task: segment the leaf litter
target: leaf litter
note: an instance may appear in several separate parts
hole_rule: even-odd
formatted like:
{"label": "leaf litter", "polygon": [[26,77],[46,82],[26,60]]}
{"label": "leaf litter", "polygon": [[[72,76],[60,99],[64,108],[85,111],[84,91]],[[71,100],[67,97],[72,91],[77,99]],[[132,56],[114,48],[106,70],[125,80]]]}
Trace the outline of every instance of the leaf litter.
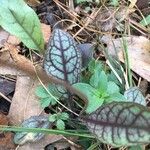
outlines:
{"label": "leaf litter", "polygon": [[[34,116],[39,115],[43,110],[40,108],[37,97],[34,95],[35,87],[39,85],[38,81],[30,77],[25,73],[19,70],[5,65],[0,65],[0,74],[13,75],[17,75],[16,83],[16,87],[9,112],[10,122],[13,126],[15,124],[17,125],[21,123],[26,119],[27,119],[33,115]],[[150,50],[149,39],[146,37],[145,39],[144,34],[141,36],[126,36],[122,38],[118,38],[111,37],[104,39],[105,38],[100,39],[100,42],[106,43],[109,55],[117,56],[121,62],[125,62],[124,60],[124,56],[122,43],[122,39],[125,39],[128,48],[131,65],[131,69],[135,72],[141,77],[145,79],[150,83],[150,78],[149,73],[150,75],[149,48]],[[135,12],[133,8],[137,1],[131,2],[130,7],[132,8],[124,13],[125,9],[120,8],[121,11],[116,11],[115,6],[113,12],[109,7],[105,10],[111,11],[110,16],[105,16],[104,17],[102,13],[98,14],[103,16],[95,18],[102,24],[97,24],[98,30],[95,27],[95,23],[90,17],[90,21],[87,22],[86,25],[77,31],[76,25],[72,22],[65,25],[62,25],[64,29],[73,30],[71,31],[74,35],[75,39],[79,41],[89,41],[95,43],[95,41],[91,35],[92,32],[94,36],[99,36],[99,31],[101,32],[117,30],[118,33],[124,31],[124,26],[121,26],[123,22],[122,21],[130,18],[131,14]],[[53,142],[54,135],[49,137],[45,136],[41,142],[37,143],[29,143],[19,147],[18,149],[37,149],[41,148],[42,149],[51,142],[48,141],[52,140]],[[60,7],[55,13],[62,19],[61,13],[58,14],[59,11],[65,13],[64,18],[74,18],[75,22],[78,20],[72,16],[66,15],[65,10],[67,8],[61,7],[61,3],[57,1],[53,1],[57,4],[56,5]],[[50,26],[43,24],[44,43],[47,43],[50,35]],[[126,141],[121,141],[118,143],[116,134],[116,140],[110,138],[111,140],[104,139],[104,143],[109,144],[107,143],[117,146],[122,142],[124,143],[127,142],[132,144],[132,141],[129,141],[130,137]],[[131,88],[131,92],[128,91],[133,97],[131,101],[134,100],[140,101],[142,99],[144,102],[144,99],[139,91],[134,95]],[[39,6],[44,4],[33,0],[28,3],[33,6],[37,5]],[[89,56],[85,62],[86,65],[89,59],[93,59],[92,55],[96,51],[92,51],[93,53],[88,52],[87,56]],[[81,13],[83,17],[78,23],[82,26],[81,21],[87,20],[88,17],[82,12]],[[137,2],[139,8],[145,8],[148,6],[142,6],[139,0]],[[6,42],[12,43],[11,34]],[[106,132],[103,134],[104,138],[111,136]],[[95,4],[93,6],[93,2],[90,2],[92,11],[94,10]],[[16,41],[12,44],[19,46],[20,41]],[[61,140],[63,136],[56,136],[56,142],[60,138]],[[100,109],[98,109],[93,116],[99,114]],[[113,111],[114,117],[120,111]],[[2,40],[6,41],[7,37],[5,34]],[[136,95],[140,95],[141,99],[136,99]],[[116,104],[118,110],[123,107]],[[81,10],[88,5],[88,3],[81,8]],[[124,115],[128,115],[128,108]],[[146,140],[147,136],[148,137],[147,133],[144,135]],[[124,133],[120,133],[120,129],[118,129],[119,135]],[[64,4],[69,8],[71,5]],[[107,19],[106,22],[100,17]],[[73,28],[68,29],[71,24]],[[98,133],[102,131],[93,131],[91,132],[96,132]],[[105,109],[103,105],[104,110],[107,110],[107,104]],[[77,8],[77,4],[72,7]],[[91,118],[92,115],[86,116]],[[131,110],[132,113],[136,110]],[[111,15],[113,18],[109,19]],[[90,128],[93,126],[91,125],[88,127]],[[138,105],[134,106],[138,108]],[[83,4],[81,3],[79,7]],[[88,7],[86,11],[88,12]],[[118,16],[120,18],[115,18]],[[113,52],[115,48],[115,53]],[[77,9],[73,9],[74,11]],[[113,13],[115,14],[113,17]],[[93,15],[94,17],[97,15]],[[22,106],[24,107],[17,107]],[[143,2],[146,3],[146,1]],[[70,11],[71,9],[68,9]],[[116,130],[113,131],[116,132]]]}

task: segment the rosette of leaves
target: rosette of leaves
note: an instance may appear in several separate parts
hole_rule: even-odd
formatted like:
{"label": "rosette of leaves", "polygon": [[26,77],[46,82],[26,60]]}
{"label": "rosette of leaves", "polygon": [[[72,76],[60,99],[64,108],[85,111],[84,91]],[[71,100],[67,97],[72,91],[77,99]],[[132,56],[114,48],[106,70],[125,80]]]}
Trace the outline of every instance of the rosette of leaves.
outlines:
{"label": "rosette of leaves", "polygon": [[93,73],[93,74],[90,79],[90,82],[88,83],[77,83],[72,86],[77,89],[81,92],[86,95],[88,102],[86,109],[86,113],[91,113],[95,111],[97,109],[102,105],[113,101],[122,101],[126,100],[124,96],[120,93],[118,85],[114,82],[113,81],[109,81],[107,75],[102,69],[102,65],[95,65],[94,71],[93,69],[91,69]]}
{"label": "rosette of leaves", "polygon": [[[48,121],[48,117],[46,116],[33,116],[23,122],[21,126],[27,128],[49,128],[51,124],[52,123]],[[39,140],[44,137],[45,134],[43,133],[39,133],[33,132],[35,133],[29,132],[16,132],[16,133],[14,137],[14,143],[17,144],[21,145],[27,142],[34,142]]]}
{"label": "rosette of leaves", "polygon": [[[55,29],[52,34],[52,36],[49,41],[48,47],[45,55],[44,64],[44,68],[47,74],[51,75],[57,78],[65,81],[71,84],[73,84],[79,82],[81,69],[81,56],[80,52],[77,47],[76,43],[71,35],[64,31],[59,29]],[[57,86],[57,90],[62,94],[64,95],[66,92],[66,91],[63,87]]]}

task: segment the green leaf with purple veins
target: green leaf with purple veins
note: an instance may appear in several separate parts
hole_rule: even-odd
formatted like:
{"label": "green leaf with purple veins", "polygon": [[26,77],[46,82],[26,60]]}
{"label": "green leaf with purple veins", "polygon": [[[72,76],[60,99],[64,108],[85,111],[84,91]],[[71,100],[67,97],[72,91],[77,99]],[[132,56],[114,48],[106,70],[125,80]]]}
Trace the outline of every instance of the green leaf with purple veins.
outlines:
{"label": "green leaf with purple veins", "polygon": [[[55,29],[52,34],[52,37],[50,38],[48,48],[45,57],[44,64],[44,68],[47,73],[53,76],[70,83],[71,84],[73,84],[79,82],[81,69],[81,56],[80,52],[77,47],[76,43],[71,35],[64,31],[59,29]],[[58,91],[63,94],[65,93],[65,91],[64,89],[59,87]]]}
{"label": "green leaf with purple veins", "polygon": [[[48,121],[48,117],[46,116],[33,116],[23,122],[21,126],[23,127],[30,128],[41,128],[48,129],[50,127],[51,123]],[[27,142],[34,142],[39,140],[44,137],[45,134],[41,133],[23,132],[16,132],[16,133],[14,137],[14,143],[17,144],[21,145]]]}
{"label": "green leaf with purple veins", "polygon": [[82,119],[90,131],[97,136],[97,137],[101,142],[112,145],[117,147],[124,146],[128,146],[140,144],[145,144],[150,142],[150,110],[149,108],[142,105],[130,102],[113,102],[102,106],[94,112],[87,116],[82,118]]}
{"label": "green leaf with purple veins", "polygon": [[129,89],[125,91],[124,96],[126,97],[127,101],[138,103],[142,105],[146,106],[146,101],[143,95],[142,94],[142,93],[138,87],[133,87],[129,88]]}

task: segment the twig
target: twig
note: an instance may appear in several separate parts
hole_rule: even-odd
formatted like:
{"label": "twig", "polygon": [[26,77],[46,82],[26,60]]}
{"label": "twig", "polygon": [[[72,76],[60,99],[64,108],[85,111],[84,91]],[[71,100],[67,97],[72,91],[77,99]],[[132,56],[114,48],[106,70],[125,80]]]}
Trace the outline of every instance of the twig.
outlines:
{"label": "twig", "polygon": [[0,91],[0,96],[1,96],[6,100],[11,103],[12,101],[2,93]]}

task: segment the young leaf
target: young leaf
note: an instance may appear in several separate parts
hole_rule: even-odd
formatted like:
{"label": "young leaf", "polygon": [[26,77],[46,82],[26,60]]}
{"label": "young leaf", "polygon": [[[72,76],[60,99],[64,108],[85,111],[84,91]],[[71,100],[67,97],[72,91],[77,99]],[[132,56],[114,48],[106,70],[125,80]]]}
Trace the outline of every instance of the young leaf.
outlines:
{"label": "young leaf", "polygon": [[142,105],[146,106],[146,102],[144,97],[141,92],[138,88],[139,87],[133,87],[125,91],[124,96],[126,97],[127,101],[138,103]]}
{"label": "young leaf", "polygon": [[50,97],[42,98],[40,101],[42,109],[43,108],[48,107],[50,105],[55,105],[57,103],[56,100],[49,96]]}
{"label": "young leaf", "polygon": [[95,88],[98,89],[101,94],[105,93],[107,89],[107,77],[104,71],[100,71],[99,67],[98,69],[97,67],[96,69],[90,80],[90,84]]}
{"label": "young leaf", "polygon": [[144,144],[149,143],[150,137],[150,109],[141,105],[135,103],[129,102],[113,102],[102,106],[94,112],[92,114],[88,115],[85,117],[81,118],[85,123],[88,128],[92,133],[96,135],[99,140],[104,143],[112,145],[117,147],[122,146],[128,146],[140,144]]}
{"label": "young leaf", "polygon": [[16,36],[29,48],[36,50],[43,50],[44,48],[44,41],[40,26],[40,23],[38,18],[35,12],[22,0],[1,0],[0,3],[1,7],[0,8],[0,25],[7,31]]}
{"label": "young leaf", "polygon": [[69,117],[70,116],[66,113],[64,112],[62,113],[61,114],[61,120],[67,120]]}
{"label": "young leaf", "polygon": [[[81,55],[78,49],[77,48],[76,43],[73,38],[68,33],[63,31],[59,29],[55,29],[49,42],[48,48],[45,57],[44,64],[44,68],[47,73],[48,74],[53,75],[53,76],[70,83],[71,84],[77,83],[78,82],[80,78],[81,66]],[[60,90],[64,88],[61,88],[59,89],[60,93],[64,94],[67,92],[64,90]]]}
{"label": "young leaf", "polygon": [[103,66],[101,62],[100,61],[96,61],[93,59],[89,62],[88,66],[88,70],[92,73],[93,73],[97,70],[99,70],[101,72],[103,68]]}
{"label": "young leaf", "polygon": [[43,98],[45,98],[49,96],[48,92],[47,92],[43,86],[40,86],[36,88],[35,93],[38,97]]}
{"label": "young leaf", "polygon": [[98,94],[100,93],[94,88],[88,84],[84,83],[77,83],[73,85],[73,87],[79,90],[79,91],[87,96],[88,102],[86,110],[87,113],[90,113],[94,111],[102,105],[104,101],[104,99],[100,98]]}
{"label": "young leaf", "polygon": [[51,122],[55,122],[57,119],[57,114],[54,114],[49,116],[49,121]]}
{"label": "young leaf", "polygon": [[56,125],[59,130],[64,130],[65,129],[65,125],[64,120],[63,122],[60,118],[58,121],[57,119]]}

